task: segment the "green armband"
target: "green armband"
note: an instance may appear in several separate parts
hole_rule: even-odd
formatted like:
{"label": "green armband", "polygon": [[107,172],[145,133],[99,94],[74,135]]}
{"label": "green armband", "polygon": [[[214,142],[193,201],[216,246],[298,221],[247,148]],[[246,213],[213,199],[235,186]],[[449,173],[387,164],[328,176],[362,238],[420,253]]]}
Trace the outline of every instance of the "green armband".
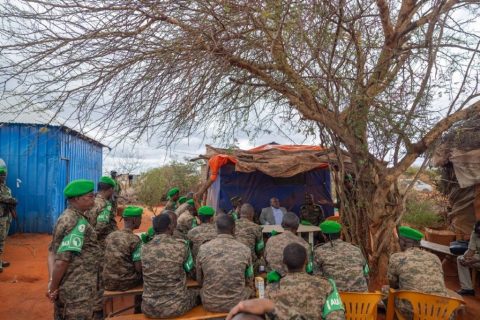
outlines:
{"label": "green armband", "polygon": [[364,277],[365,276],[367,276],[368,275],[370,270],[368,264],[369,263],[366,263],[363,268]]}
{"label": "green armband", "polygon": [[97,223],[100,222],[106,223],[110,221],[111,211],[112,207],[111,204],[107,204],[107,205],[100,213],[97,218]]}
{"label": "green armband", "polygon": [[194,217],[192,221],[191,228],[194,228],[198,226],[198,223],[196,218]]}
{"label": "green armband", "polygon": [[232,212],[232,217],[234,221],[238,220],[238,216],[236,212]]}
{"label": "green armband", "polygon": [[310,260],[309,260],[305,268],[305,271],[309,274],[313,274],[313,262]]}
{"label": "green armband", "polygon": [[277,271],[273,270],[268,273],[266,279],[267,279],[267,283],[275,283],[280,281],[281,277],[281,276]]}
{"label": "green armband", "polygon": [[323,320],[324,319],[332,312],[340,310],[344,311],[344,307],[339,294],[337,290],[335,282],[331,279],[328,279],[328,280],[332,287],[332,291],[328,296],[323,307],[322,316]]}
{"label": "green armband", "polygon": [[272,230],[271,232],[271,236],[275,236],[275,235],[279,234],[276,230]]}
{"label": "green armband", "polygon": [[183,267],[184,271],[188,273],[189,272],[193,269],[194,265],[193,258],[188,241],[185,241],[186,246],[187,250],[187,258],[183,265]]}
{"label": "green armband", "polygon": [[248,278],[254,277],[253,276],[254,274],[253,267],[254,266],[250,265],[246,268],[245,272],[245,276]]}
{"label": "green armband", "polygon": [[132,255],[132,259],[134,263],[135,262],[141,261],[141,254],[142,242],[140,242],[137,246]]}
{"label": "green armband", "polygon": [[57,253],[66,252],[74,252],[81,253],[84,241],[84,234],[88,221],[84,218],[80,218],[76,225],[70,233],[64,237],[60,246],[57,251]]}
{"label": "green armband", "polygon": [[257,242],[255,246],[255,250],[257,253],[264,249],[264,245],[265,247],[264,242],[262,238],[261,240]]}
{"label": "green armband", "polygon": [[151,227],[146,231],[148,232],[142,233],[140,237],[143,243],[147,243],[153,239],[154,235],[154,231],[153,227]]}

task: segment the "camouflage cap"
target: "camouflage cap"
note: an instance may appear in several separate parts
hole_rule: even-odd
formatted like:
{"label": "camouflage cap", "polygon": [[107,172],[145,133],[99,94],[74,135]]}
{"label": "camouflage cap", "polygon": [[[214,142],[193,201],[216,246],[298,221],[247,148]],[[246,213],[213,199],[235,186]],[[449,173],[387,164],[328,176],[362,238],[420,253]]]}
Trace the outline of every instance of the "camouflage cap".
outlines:
{"label": "camouflage cap", "polygon": [[198,209],[198,214],[202,216],[213,216],[215,214],[215,210],[212,207],[208,206],[203,206]]}
{"label": "camouflage cap", "polygon": [[65,187],[64,191],[64,195],[66,198],[70,198],[77,197],[90,193],[94,191],[94,182],[90,180],[83,179],[79,179],[71,182]]}
{"label": "camouflage cap", "polygon": [[322,232],[326,234],[340,233],[342,227],[341,224],[335,221],[332,221],[329,220],[322,222],[319,226]]}
{"label": "camouflage cap", "polygon": [[184,196],[183,196],[178,199],[178,203],[181,204],[185,203],[187,200],[188,199]]}
{"label": "camouflage cap", "polygon": [[117,186],[116,185],[116,181],[110,177],[106,176],[102,176],[99,181],[100,182],[104,183],[113,187]]}
{"label": "camouflage cap", "polygon": [[402,237],[418,241],[420,241],[424,236],[421,232],[413,228],[406,226],[400,226],[398,229],[399,236]]}
{"label": "camouflage cap", "polygon": [[138,217],[142,215],[143,213],[143,208],[134,206],[127,206],[123,211],[122,217]]}

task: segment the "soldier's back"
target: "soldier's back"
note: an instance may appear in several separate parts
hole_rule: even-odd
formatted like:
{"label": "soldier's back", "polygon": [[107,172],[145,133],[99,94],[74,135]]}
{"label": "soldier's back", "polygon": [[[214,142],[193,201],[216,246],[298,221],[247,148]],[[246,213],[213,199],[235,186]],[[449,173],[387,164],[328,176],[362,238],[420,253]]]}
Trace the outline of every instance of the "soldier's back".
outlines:
{"label": "soldier's back", "polygon": [[240,242],[248,247],[251,251],[253,257],[255,254],[255,248],[256,242],[262,238],[262,229],[260,226],[249,220],[244,218],[241,218],[235,221],[236,226],[235,231],[235,238]]}
{"label": "soldier's back", "polygon": [[265,248],[265,259],[267,263],[268,270],[274,270],[280,273],[282,276],[286,274],[287,270],[285,265],[283,263],[283,251],[286,246],[291,243],[298,243],[305,247],[308,253],[310,251],[309,246],[307,242],[301,238],[289,231],[286,231],[282,233],[271,237],[267,242]]}
{"label": "soldier's back", "polygon": [[364,273],[364,269],[366,261],[360,249],[349,243],[338,239],[331,242],[326,243],[316,247],[314,251],[315,270],[327,278],[331,278],[335,281],[339,291],[358,292],[368,292],[368,285]]}
{"label": "soldier's back", "polygon": [[188,232],[187,237],[192,243],[192,254],[195,260],[198,253],[198,251],[201,245],[215,238],[217,235],[216,226],[212,223],[203,223],[198,226],[192,229]]}

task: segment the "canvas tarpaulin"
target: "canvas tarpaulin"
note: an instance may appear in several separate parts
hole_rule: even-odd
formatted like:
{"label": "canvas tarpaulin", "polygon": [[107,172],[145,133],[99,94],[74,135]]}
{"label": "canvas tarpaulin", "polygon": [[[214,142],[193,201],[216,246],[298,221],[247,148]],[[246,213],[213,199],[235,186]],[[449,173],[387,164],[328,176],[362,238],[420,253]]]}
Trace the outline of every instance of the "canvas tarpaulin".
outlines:
{"label": "canvas tarpaulin", "polygon": [[461,188],[464,188],[472,186],[476,184],[480,184],[480,150],[463,151],[459,150],[453,150],[450,159],[453,165],[457,179]]}

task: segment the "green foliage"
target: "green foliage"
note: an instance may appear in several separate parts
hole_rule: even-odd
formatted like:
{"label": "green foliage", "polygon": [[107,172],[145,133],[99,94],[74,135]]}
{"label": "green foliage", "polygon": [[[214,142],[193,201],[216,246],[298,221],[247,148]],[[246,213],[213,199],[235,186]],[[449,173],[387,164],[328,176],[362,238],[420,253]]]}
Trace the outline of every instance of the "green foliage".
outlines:
{"label": "green foliage", "polygon": [[406,175],[404,176],[410,177],[414,177],[417,173],[419,171],[419,167],[412,166],[410,167],[406,170],[404,174]]}
{"label": "green foliage", "polygon": [[141,176],[136,187],[139,200],[146,205],[152,207],[160,204],[161,202],[166,200],[166,194],[169,189],[173,187],[179,187],[181,195],[185,194],[190,191],[194,190],[200,180],[200,173],[198,165],[194,163],[187,163],[173,162],[169,164],[158,168],[152,169],[145,173]]}
{"label": "green foliage", "polygon": [[402,222],[419,229],[427,227],[432,227],[439,226],[442,222],[442,218],[436,211],[434,202],[430,200],[420,200],[413,197],[406,200],[406,212],[403,217]]}

